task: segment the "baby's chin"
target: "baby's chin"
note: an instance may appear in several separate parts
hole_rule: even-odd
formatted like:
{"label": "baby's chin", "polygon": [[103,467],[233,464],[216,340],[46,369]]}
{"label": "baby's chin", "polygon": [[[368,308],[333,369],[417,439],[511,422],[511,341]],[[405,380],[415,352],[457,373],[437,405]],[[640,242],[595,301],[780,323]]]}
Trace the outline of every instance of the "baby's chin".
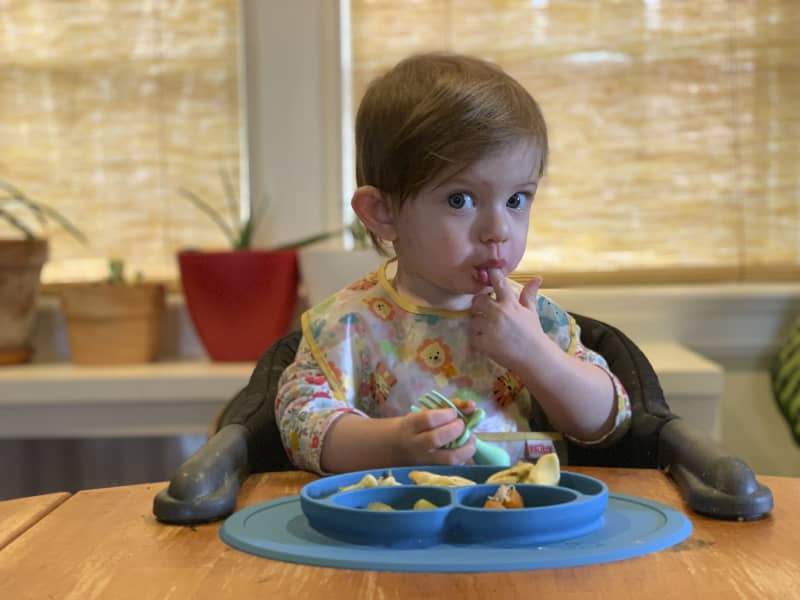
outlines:
{"label": "baby's chin", "polygon": [[460,291],[452,290],[447,298],[440,298],[436,306],[438,308],[454,311],[465,311],[471,308],[474,297],[479,294],[485,292],[488,288],[479,288],[477,285],[468,290]]}

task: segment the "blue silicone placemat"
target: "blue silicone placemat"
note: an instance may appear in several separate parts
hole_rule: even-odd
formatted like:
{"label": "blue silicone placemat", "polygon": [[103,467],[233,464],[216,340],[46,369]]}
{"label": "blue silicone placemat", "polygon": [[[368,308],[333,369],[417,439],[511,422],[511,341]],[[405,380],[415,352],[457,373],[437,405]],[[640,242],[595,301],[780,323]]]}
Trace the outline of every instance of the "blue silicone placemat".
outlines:
{"label": "blue silicone placemat", "polygon": [[419,549],[396,549],[351,544],[326,537],[310,527],[301,509],[298,496],[291,496],[251,506],[231,515],[224,523],[220,531],[221,538],[234,548],[263,557],[295,563],[339,568],[411,572],[490,572],[569,567],[622,560],[657,551],[681,542],[691,534],[692,526],[686,515],[666,505],[633,496],[611,493],[603,525],[593,533],[561,542],[528,547],[494,546],[490,544],[457,545],[441,544]]}

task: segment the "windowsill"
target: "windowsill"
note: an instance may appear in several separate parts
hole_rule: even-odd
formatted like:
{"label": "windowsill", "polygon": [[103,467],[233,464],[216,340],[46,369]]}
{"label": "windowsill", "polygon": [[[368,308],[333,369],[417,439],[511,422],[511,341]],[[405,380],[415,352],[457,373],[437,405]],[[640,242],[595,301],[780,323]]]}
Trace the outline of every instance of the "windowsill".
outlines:
{"label": "windowsill", "polygon": [[15,367],[4,367],[0,379],[0,438],[56,438],[175,435],[207,433],[214,416],[248,381],[253,368],[251,363],[215,363],[204,360],[166,361],[142,365],[103,367],[76,366],[69,363],[53,364],[34,364]]}

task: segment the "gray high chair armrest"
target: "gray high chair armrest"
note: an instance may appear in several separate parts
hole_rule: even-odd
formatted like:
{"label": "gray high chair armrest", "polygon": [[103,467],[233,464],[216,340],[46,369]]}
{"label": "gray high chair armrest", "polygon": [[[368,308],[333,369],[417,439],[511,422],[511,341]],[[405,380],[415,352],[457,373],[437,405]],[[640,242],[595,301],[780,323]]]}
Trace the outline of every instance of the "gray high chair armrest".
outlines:
{"label": "gray high chair armrest", "polygon": [[241,481],[249,474],[247,448],[248,430],[242,425],[232,424],[224,427],[182,464],[166,489],[160,491],[154,498],[153,512],[159,521],[178,524],[193,524],[217,520],[232,513],[235,507]]}
{"label": "gray high chair armrest", "polygon": [[659,436],[659,461],[664,469],[677,484],[683,496],[691,508],[699,513],[715,518],[748,520],[760,518],[772,511],[773,497],[770,489],[759,483],[750,467],[743,461],[730,453],[709,437],[681,419],[674,419],[664,425]]}
{"label": "gray high chair armrest", "polygon": [[159,492],[154,498],[153,511],[157,519],[166,523],[183,524],[201,523],[224,518],[234,511],[241,481],[251,473],[288,470],[293,468],[283,447],[274,412],[274,402],[281,373],[293,361],[300,339],[300,332],[294,332],[281,339],[265,352],[257,364],[248,383],[226,406],[217,420],[215,433],[207,443],[181,465],[167,488]]}

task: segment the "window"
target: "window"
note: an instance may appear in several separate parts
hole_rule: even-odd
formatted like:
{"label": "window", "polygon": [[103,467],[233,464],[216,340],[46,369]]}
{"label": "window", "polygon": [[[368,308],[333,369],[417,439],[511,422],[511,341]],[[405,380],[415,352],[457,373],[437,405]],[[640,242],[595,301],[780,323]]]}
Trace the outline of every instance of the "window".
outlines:
{"label": "window", "polygon": [[[85,249],[57,230],[52,230],[52,258],[44,273],[46,282],[102,275],[107,256],[126,256],[131,266],[159,279],[175,277],[174,252],[181,247],[224,247],[225,239],[215,226],[176,192],[187,187],[223,205],[220,168],[242,179],[242,198],[268,205],[269,215],[255,235],[260,247],[332,228],[343,220],[352,186],[349,119],[370,79],[411,52],[432,49],[464,51],[495,60],[529,87],[542,106],[551,131],[552,160],[536,201],[528,251],[520,269],[546,274],[546,285],[593,282],[795,278],[800,272],[800,109],[795,101],[800,91],[800,15],[794,0],[675,2],[652,0],[295,0],[291,2],[200,0],[188,3],[157,1],[6,0],[0,23],[0,177],[61,210],[84,228],[93,245]],[[239,75],[239,47],[245,48],[244,74]]]}
{"label": "window", "polygon": [[540,102],[550,128],[552,153],[549,168],[535,204],[528,250],[520,270],[546,273],[545,284],[582,282],[797,278],[800,270],[800,106],[799,12],[795,0],[678,2],[654,0],[594,1],[544,0],[417,0],[411,3],[388,0],[351,0],[353,97],[355,106],[369,80],[412,51],[449,50],[480,55],[494,61],[518,78]]}
{"label": "window", "polygon": [[220,171],[225,168],[236,182],[239,177],[240,144],[239,73],[239,9],[237,0],[196,0],[189,2],[122,0],[9,0],[4,2],[0,19],[0,176],[33,197],[58,209],[79,226],[90,240],[90,247],[81,246],[57,228],[50,229],[51,256],[42,277],[47,282],[103,277],[108,256],[126,258],[129,271],[140,270],[149,278],[174,279],[176,250],[185,247],[225,247],[226,240],[214,224],[176,191],[184,186],[224,208]]}

